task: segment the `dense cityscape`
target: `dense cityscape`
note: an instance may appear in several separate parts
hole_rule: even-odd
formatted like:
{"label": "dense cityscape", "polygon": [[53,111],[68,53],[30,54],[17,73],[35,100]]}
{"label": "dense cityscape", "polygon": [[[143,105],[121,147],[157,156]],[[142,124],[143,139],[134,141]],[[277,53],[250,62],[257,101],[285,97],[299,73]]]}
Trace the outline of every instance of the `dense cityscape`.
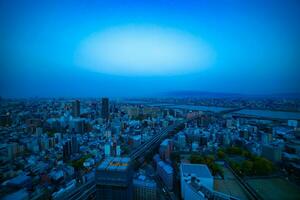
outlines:
{"label": "dense cityscape", "polygon": [[[0,195],[4,200],[15,199],[51,199],[55,200],[66,199],[182,199],[274,199],[274,192],[277,199],[299,199],[300,156],[299,99],[278,100],[257,99],[248,100],[236,99],[197,98],[125,99],[111,99],[105,98],[57,99],[0,99],[1,143],[1,182]],[[279,110],[261,110],[266,107],[273,107],[271,102],[276,102]]]}
{"label": "dense cityscape", "polygon": [[88,0],[0,0],[0,200],[300,200],[300,22],[300,0]]}

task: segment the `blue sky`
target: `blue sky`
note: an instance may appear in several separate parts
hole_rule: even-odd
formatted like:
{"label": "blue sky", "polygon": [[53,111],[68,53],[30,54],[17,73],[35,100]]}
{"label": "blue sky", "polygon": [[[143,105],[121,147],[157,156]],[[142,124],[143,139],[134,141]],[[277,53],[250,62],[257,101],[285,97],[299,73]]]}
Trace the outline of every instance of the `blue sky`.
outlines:
{"label": "blue sky", "polygon": [[218,92],[251,93],[265,94],[269,93],[300,92],[299,65],[300,5],[299,1],[233,1],[170,1],[166,0],[156,1],[29,1],[7,1],[0,1],[1,44],[0,51],[0,95],[6,97],[22,97],[41,96],[50,97],[67,96],[71,97],[90,96],[147,96],[169,91],[184,90],[192,90]]}

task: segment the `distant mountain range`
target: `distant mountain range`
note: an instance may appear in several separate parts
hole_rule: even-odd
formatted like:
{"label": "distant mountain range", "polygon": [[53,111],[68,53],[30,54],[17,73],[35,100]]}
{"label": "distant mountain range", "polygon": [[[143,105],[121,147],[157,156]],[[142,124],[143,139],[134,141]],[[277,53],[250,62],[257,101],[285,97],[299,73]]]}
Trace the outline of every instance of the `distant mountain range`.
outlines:
{"label": "distant mountain range", "polygon": [[184,90],[180,91],[165,92],[163,95],[163,96],[172,97],[185,97],[204,98],[281,98],[296,99],[300,99],[300,93],[283,93],[263,94],[250,94],[232,93],[212,92],[199,91],[187,90]]}

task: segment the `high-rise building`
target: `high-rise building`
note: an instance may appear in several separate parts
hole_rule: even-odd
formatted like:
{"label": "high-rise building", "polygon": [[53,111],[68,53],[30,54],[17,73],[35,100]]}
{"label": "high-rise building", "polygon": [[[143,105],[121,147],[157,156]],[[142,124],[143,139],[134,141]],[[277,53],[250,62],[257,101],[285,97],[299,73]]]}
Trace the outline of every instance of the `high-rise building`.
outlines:
{"label": "high-rise building", "polygon": [[80,118],[76,118],[69,121],[69,128],[71,132],[80,133],[84,133],[85,129],[85,119]]}
{"label": "high-rise building", "polygon": [[56,133],[54,134],[55,142],[59,144],[61,142],[62,138],[62,134],[60,133]]}
{"label": "high-rise building", "polygon": [[70,157],[72,153],[72,149],[71,140],[68,140],[64,143],[63,148],[63,156],[64,160],[66,160],[70,159]]}
{"label": "high-rise building", "polygon": [[79,153],[79,146],[78,141],[76,135],[73,135],[71,139],[71,152],[74,153]]}
{"label": "high-rise building", "polygon": [[121,149],[120,145],[117,145],[116,148],[116,155],[117,157],[121,156]]}
{"label": "high-rise building", "polygon": [[168,139],[166,139],[160,144],[159,153],[162,160],[167,161],[170,159],[170,155],[172,152],[173,147],[172,140]]}
{"label": "high-rise building", "polygon": [[109,117],[109,99],[107,98],[102,98],[102,113],[101,111],[102,118],[106,119],[106,121]]}
{"label": "high-rise building", "polygon": [[130,158],[124,157],[125,158],[115,157],[111,157],[106,159],[96,168],[96,198],[100,200],[112,200],[116,199],[123,200],[131,200],[133,197],[133,184],[132,186],[133,178],[133,172]]}
{"label": "high-rise building", "polygon": [[272,140],[272,133],[261,132],[261,143],[264,145],[269,144]]}
{"label": "high-rise building", "polygon": [[80,115],[80,101],[78,100],[76,100],[72,102],[72,116],[75,117],[79,117]]}
{"label": "high-rise building", "polygon": [[156,200],[157,198],[157,186],[156,182],[143,175],[140,175],[134,179],[133,182],[133,192],[134,200],[141,200],[139,199],[148,200]]}
{"label": "high-rise building", "polygon": [[63,156],[64,160],[69,160],[72,154],[80,152],[79,151],[79,146],[78,141],[76,135],[73,135],[71,138],[64,142],[63,147]]}
{"label": "high-rise building", "polygon": [[185,148],[186,144],[186,138],[184,134],[182,133],[181,132],[178,136],[178,143],[179,147],[181,150]]}
{"label": "high-rise building", "polygon": [[163,161],[159,161],[157,164],[157,172],[160,177],[168,188],[168,189],[172,190],[173,188],[173,175],[174,177],[173,168],[171,166]]}
{"label": "high-rise building", "polygon": [[104,145],[104,151],[105,157],[107,157],[111,156],[111,145],[108,143]]}
{"label": "high-rise building", "polygon": [[131,136],[132,147],[133,146],[135,148],[139,146],[140,144],[141,146],[141,138],[142,140],[141,135],[133,135],[135,136]]}

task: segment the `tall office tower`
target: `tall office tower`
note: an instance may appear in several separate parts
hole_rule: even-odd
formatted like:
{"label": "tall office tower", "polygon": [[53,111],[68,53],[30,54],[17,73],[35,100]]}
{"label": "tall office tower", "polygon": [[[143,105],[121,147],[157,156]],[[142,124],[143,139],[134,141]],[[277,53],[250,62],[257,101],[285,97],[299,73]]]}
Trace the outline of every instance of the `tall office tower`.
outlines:
{"label": "tall office tower", "polygon": [[79,117],[80,115],[80,101],[78,100],[76,100],[72,102],[72,116],[75,117]]}
{"label": "tall office tower", "polygon": [[167,161],[170,159],[170,155],[172,152],[173,147],[172,140],[168,139],[166,139],[160,144],[159,153],[162,160]]}
{"label": "tall office tower", "polygon": [[69,160],[72,153],[72,149],[71,140],[68,140],[64,143],[63,148],[63,156],[64,160]]}
{"label": "tall office tower", "polygon": [[102,110],[101,115],[102,113],[102,118],[106,119],[106,121],[109,117],[109,99],[107,98],[102,98]]}
{"label": "tall office tower", "polygon": [[79,146],[78,141],[76,135],[73,135],[71,139],[71,152],[74,153],[79,153]]}
{"label": "tall office tower", "polygon": [[111,157],[107,158],[97,167],[95,179],[96,179],[96,199],[107,200],[112,200],[116,199],[121,200],[132,200],[133,196],[133,171],[130,158],[126,157],[122,158],[118,157]]}
{"label": "tall office tower", "polygon": [[185,137],[184,133],[180,133],[178,136],[178,141],[179,147],[181,150],[185,148],[186,144],[186,135]]}

